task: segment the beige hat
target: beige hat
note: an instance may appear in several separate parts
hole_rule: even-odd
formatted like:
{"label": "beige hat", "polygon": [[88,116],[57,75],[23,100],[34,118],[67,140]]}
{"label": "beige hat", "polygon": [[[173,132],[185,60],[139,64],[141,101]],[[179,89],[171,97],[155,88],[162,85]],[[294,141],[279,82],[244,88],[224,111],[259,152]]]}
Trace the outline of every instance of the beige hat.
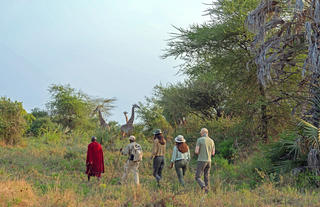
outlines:
{"label": "beige hat", "polygon": [[132,136],[132,134],[129,138],[130,141],[135,141],[136,140],[135,136]]}
{"label": "beige hat", "polygon": [[175,139],[175,142],[179,143],[186,142],[186,141],[182,135],[178,135]]}

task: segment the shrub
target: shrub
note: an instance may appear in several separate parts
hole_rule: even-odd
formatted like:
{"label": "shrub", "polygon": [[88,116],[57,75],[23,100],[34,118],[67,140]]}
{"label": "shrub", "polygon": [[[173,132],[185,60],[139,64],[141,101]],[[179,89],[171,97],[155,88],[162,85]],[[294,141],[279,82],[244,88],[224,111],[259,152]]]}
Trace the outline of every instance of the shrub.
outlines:
{"label": "shrub", "polygon": [[42,135],[47,132],[53,131],[58,128],[58,125],[55,123],[51,121],[50,117],[42,117],[35,119],[32,123],[28,132],[35,136],[39,136]]}
{"label": "shrub", "polygon": [[23,108],[22,103],[16,101],[12,102],[9,98],[1,97],[0,102],[0,139],[6,143],[7,144],[15,144],[19,142],[22,136],[25,131],[27,126],[26,121],[24,117],[27,113]]}
{"label": "shrub", "polygon": [[296,132],[292,131],[287,131],[280,134],[280,140],[269,145],[266,149],[266,155],[271,161],[273,166],[272,169],[273,172],[277,172],[279,173],[284,172],[288,172],[293,168],[306,165],[306,152],[301,151],[301,146],[300,144],[301,140],[299,136]]}
{"label": "shrub", "polygon": [[236,157],[236,153],[237,151],[233,146],[234,141],[231,139],[227,139],[229,140],[223,140],[223,141],[218,143],[216,147],[217,149],[216,153],[223,157],[224,158],[230,160],[228,161],[233,161]]}

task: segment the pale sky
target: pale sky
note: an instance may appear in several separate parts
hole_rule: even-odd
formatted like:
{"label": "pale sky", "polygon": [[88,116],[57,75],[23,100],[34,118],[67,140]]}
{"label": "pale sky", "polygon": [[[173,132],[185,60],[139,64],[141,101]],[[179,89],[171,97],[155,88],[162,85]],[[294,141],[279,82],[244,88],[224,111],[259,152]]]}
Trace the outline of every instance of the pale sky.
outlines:
{"label": "pale sky", "polygon": [[0,96],[5,96],[18,101],[22,101],[24,108],[28,111],[36,107],[44,109],[49,99],[48,87],[52,84],[69,84],[74,88],[79,89],[93,97],[117,98],[116,106],[108,120],[115,120],[122,124],[125,120],[122,111],[130,111],[132,104],[143,101],[145,96],[150,96],[155,85],[160,83],[164,84],[176,82],[184,78],[176,75],[178,69],[174,67],[180,64],[178,60],[160,58],[166,46],[170,33],[175,32],[173,25],[185,28],[194,23],[202,23],[210,18],[203,15],[208,6],[202,3],[212,3],[207,0],[103,0],[0,0]]}

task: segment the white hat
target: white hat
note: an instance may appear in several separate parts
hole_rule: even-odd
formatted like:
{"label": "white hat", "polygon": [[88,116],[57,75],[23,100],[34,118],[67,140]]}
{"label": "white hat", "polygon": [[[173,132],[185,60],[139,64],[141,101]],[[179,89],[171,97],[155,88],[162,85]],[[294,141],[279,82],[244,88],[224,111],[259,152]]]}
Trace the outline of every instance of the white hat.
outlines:
{"label": "white hat", "polygon": [[182,135],[178,135],[175,139],[175,142],[180,143],[186,142],[186,141]]}
{"label": "white hat", "polygon": [[129,138],[130,141],[135,141],[136,140],[135,136],[131,135]]}

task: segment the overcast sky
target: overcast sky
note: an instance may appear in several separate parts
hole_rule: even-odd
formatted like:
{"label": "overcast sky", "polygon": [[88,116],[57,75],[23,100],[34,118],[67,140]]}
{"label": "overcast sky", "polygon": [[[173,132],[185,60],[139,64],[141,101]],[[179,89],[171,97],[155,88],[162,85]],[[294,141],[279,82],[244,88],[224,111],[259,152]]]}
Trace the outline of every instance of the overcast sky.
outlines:
{"label": "overcast sky", "polygon": [[212,2],[207,0],[99,0],[0,0],[0,96],[5,96],[15,100],[22,101],[24,108],[29,111],[36,107],[44,109],[49,99],[48,87],[52,84],[69,84],[74,88],[79,89],[93,97],[117,97],[116,107],[113,111],[113,116],[107,119],[124,122],[123,111],[130,111],[131,105],[139,101],[143,101],[145,96],[150,96],[155,85],[161,83],[176,82],[184,78],[176,75],[178,60],[159,58],[166,46],[166,39],[170,38],[170,32],[176,32],[172,26],[186,27],[194,23],[201,23],[207,20],[203,15],[208,6],[202,4]]}

